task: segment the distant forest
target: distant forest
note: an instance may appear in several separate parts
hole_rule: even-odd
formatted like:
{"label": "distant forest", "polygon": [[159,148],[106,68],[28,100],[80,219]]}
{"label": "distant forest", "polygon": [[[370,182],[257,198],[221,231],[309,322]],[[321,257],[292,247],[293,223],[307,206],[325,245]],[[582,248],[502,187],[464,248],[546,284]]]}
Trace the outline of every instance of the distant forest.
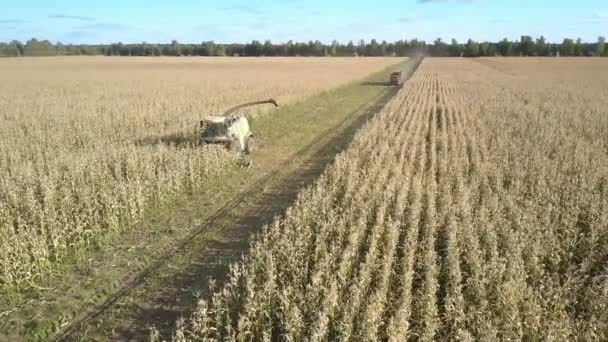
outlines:
{"label": "distant forest", "polygon": [[590,43],[580,40],[564,39],[561,44],[548,43],[544,37],[534,39],[529,36],[522,36],[519,41],[511,41],[507,39],[497,42],[480,42],[469,40],[463,44],[453,39],[448,43],[438,39],[431,44],[416,39],[391,42],[372,40],[368,42],[362,40],[357,43],[350,42],[345,44],[335,41],[328,45],[319,41],[301,42],[289,42],[276,45],[270,41],[254,41],[244,44],[220,44],[209,41],[198,44],[186,44],[175,41],[165,44],[138,43],[132,44],[115,43],[104,45],[79,45],[58,43],[54,44],[46,40],[29,39],[26,43],[15,41],[0,44],[0,57],[40,56],[91,55],[122,56],[410,56],[421,54],[440,57],[455,56],[471,57],[490,56],[608,56],[604,37],[599,37],[597,42]]}

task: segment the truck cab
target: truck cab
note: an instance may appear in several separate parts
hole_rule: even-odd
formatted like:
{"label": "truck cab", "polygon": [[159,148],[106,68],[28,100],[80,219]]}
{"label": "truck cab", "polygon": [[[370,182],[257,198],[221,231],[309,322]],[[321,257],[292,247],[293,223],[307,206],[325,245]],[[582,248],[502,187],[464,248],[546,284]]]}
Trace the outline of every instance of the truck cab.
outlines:
{"label": "truck cab", "polygon": [[399,72],[394,72],[390,74],[390,76],[389,83],[392,85],[398,85],[401,83],[402,73],[401,71],[397,71]]}

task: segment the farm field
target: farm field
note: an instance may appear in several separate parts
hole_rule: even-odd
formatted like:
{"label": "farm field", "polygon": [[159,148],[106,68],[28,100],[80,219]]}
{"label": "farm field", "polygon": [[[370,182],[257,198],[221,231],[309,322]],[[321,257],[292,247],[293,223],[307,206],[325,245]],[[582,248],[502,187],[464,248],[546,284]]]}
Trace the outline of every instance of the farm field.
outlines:
{"label": "farm field", "polygon": [[174,197],[204,189],[214,179],[235,165],[224,150],[191,148],[196,141],[195,128],[203,117],[239,103],[273,97],[282,105],[289,105],[327,89],[358,79],[397,62],[394,58],[333,59],[277,58],[267,59],[197,58],[65,58],[0,60],[0,242],[0,293],[35,288],[53,271],[53,265],[75,256],[86,259],[86,251],[114,238],[143,218],[151,207],[160,206]]}
{"label": "farm field", "polygon": [[[85,159],[66,159],[71,165],[99,172],[85,179],[94,185],[99,175],[104,177],[97,188],[91,190],[73,185],[73,197],[65,198],[64,205],[83,204],[98,209],[98,203],[76,196],[96,190],[114,203],[111,214],[122,214],[124,200],[135,194],[148,196],[141,210],[121,219],[112,231],[94,230],[99,235],[80,245],[74,245],[35,276],[14,287],[5,286],[0,301],[0,340],[47,340],[67,328],[64,340],[138,339],[130,329],[139,322],[167,323],[167,329],[171,329],[176,318],[193,310],[192,296],[206,286],[201,280],[212,274],[219,277],[227,271],[228,260],[237,260],[246,248],[249,235],[291,204],[300,188],[312,182],[337,153],[344,149],[355,131],[393,96],[397,88],[378,86],[394,68],[405,70],[413,66],[407,59],[344,59],[344,66],[336,66],[337,60],[325,59],[332,71],[324,71],[322,59],[188,59],[122,59],[71,58],[67,59],[36,59],[41,63],[56,63],[43,69],[54,75],[74,75],[75,80],[55,81],[70,90],[60,97],[71,116],[47,120],[77,123],[85,129],[87,140],[139,131],[131,125],[150,131],[137,137],[111,140],[103,146],[58,147],[60,141],[83,134],[47,124],[36,131],[43,132],[47,127],[64,134],[54,137],[56,146],[47,153],[68,152]],[[282,106],[267,113],[264,106],[248,114],[259,148],[252,156],[253,164],[250,168],[239,168],[234,158],[220,149],[192,148],[195,126],[209,111],[194,109],[182,118],[179,109],[154,107],[157,100],[181,106],[182,101],[173,101],[180,91],[209,85],[203,78],[214,60],[218,66],[216,78],[222,87],[230,87],[228,77],[250,78],[226,103],[221,109],[242,101],[239,92],[247,96],[259,86],[276,89],[259,97],[275,96]],[[85,111],[86,121],[79,122],[80,113],[69,98],[88,97],[87,108],[93,110],[98,94],[93,86],[97,82],[107,85],[107,91],[128,94],[140,88],[138,99],[104,99],[102,105],[120,104],[133,115],[132,121],[106,120]],[[115,178],[101,171],[114,166],[108,160],[111,149],[124,151],[130,178]],[[282,83],[253,81],[254,73],[246,73],[248,69],[264,70]],[[158,182],[156,177],[175,185],[159,200],[160,187],[144,188]],[[297,79],[311,79],[300,95],[280,95],[299,84]],[[24,88],[59,92],[55,88],[44,90],[42,80],[21,83]],[[174,177],[183,176],[190,162],[195,178],[183,185]],[[93,76],[94,66],[110,64],[103,76]],[[146,102],[143,94],[155,91],[168,82],[165,96],[160,90]],[[165,124],[164,110],[171,112],[171,129],[154,126]],[[216,173],[198,169],[206,163],[222,167]],[[74,176],[55,183],[59,187],[81,179]],[[5,63],[28,62],[27,75],[34,60],[1,60]],[[147,111],[155,120],[143,124],[134,118],[145,120]],[[312,79],[329,81],[323,89]],[[138,177],[136,171],[145,166],[147,174]],[[27,98],[17,96],[9,99],[26,103]],[[44,163],[58,166],[58,161],[47,158]],[[64,166],[64,178],[74,171]],[[93,128],[104,133],[95,138]],[[36,98],[29,98],[30,106],[36,105]],[[144,83],[156,74],[156,82]],[[2,147],[11,152],[8,140]],[[69,67],[76,62],[87,67]],[[26,174],[33,183],[36,174]],[[79,210],[69,216],[78,219]],[[350,67],[362,69],[351,74]],[[317,73],[303,76],[304,70]],[[18,146],[18,151],[26,151],[26,146]],[[21,199],[17,188],[14,199]],[[190,98],[193,108],[198,100]],[[45,82],[54,78],[46,74]],[[36,148],[46,147],[39,141]],[[77,87],[84,87],[86,96]],[[36,117],[44,118],[41,110]],[[35,141],[31,130],[28,137]],[[98,160],[108,164],[97,165]]]}
{"label": "farm field", "polygon": [[357,133],[348,149],[339,155],[314,184],[300,194],[295,204],[257,236],[247,257],[233,266],[229,278],[213,289],[213,295],[202,298],[192,315],[178,322],[174,341],[227,340],[390,340],[607,340],[608,332],[608,61],[599,59],[492,58],[466,59],[427,58],[395,97]]}

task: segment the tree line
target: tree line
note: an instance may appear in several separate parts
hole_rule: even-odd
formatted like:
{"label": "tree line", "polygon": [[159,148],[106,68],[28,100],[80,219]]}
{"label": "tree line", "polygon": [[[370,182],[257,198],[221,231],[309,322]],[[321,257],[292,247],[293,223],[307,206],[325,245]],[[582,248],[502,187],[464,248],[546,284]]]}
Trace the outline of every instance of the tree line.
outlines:
{"label": "tree line", "polygon": [[325,44],[320,41],[298,42],[288,41],[287,43],[275,44],[268,40],[263,43],[257,40],[244,44],[219,44],[212,41],[201,42],[200,44],[184,44],[175,40],[167,44],[153,44],[149,43],[127,44],[119,43],[94,45],[88,44],[63,44],[59,42],[54,44],[47,40],[40,40],[33,38],[24,43],[15,40],[7,43],[0,42],[0,57],[43,56],[88,55],[125,56],[404,56],[411,56],[419,54],[442,57],[519,56],[608,56],[608,50],[604,37],[599,37],[597,42],[592,43],[566,38],[560,43],[550,43],[543,37],[534,39],[530,36],[522,36],[519,41],[511,41],[506,38],[497,42],[480,42],[470,39],[462,44],[453,38],[449,43],[437,39],[431,44],[416,39],[391,42],[372,40],[368,42],[361,40],[355,44],[351,41],[345,44],[335,41],[330,44]]}

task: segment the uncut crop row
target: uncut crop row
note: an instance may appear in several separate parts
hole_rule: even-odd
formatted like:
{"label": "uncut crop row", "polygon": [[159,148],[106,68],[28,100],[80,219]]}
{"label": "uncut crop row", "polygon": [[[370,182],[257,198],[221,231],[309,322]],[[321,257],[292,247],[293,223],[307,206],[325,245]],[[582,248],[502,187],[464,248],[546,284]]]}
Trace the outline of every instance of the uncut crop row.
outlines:
{"label": "uncut crop row", "polygon": [[234,166],[229,155],[219,148],[195,149],[197,123],[206,116],[243,102],[275,97],[283,106],[326,89],[364,76],[396,62],[391,58],[369,59],[254,59],[208,58],[160,59],[66,58],[0,60],[0,233],[0,292],[36,287],[52,272],[56,263],[86,260],[89,249],[112,239],[141,221],[151,207],[165,204],[173,198],[202,190],[212,181]]}
{"label": "uncut crop row", "polygon": [[301,193],[295,205],[256,238],[247,257],[232,267],[231,276],[211,297],[200,301],[198,308],[188,319],[179,322],[173,340],[385,340],[392,341],[450,339],[475,340],[518,339],[564,340],[580,337],[586,340],[608,339],[608,149],[604,140],[608,129],[605,78],[595,77],[592,90],[578,88],[592,75],[577,75],[566,59],[562,77],[570,81],[548,88],[528,74],[551,79],[550,71],[531,65],[496,65],[495,60],[427,59],[395,98],[359,132],[350,146],[312,187]]}

